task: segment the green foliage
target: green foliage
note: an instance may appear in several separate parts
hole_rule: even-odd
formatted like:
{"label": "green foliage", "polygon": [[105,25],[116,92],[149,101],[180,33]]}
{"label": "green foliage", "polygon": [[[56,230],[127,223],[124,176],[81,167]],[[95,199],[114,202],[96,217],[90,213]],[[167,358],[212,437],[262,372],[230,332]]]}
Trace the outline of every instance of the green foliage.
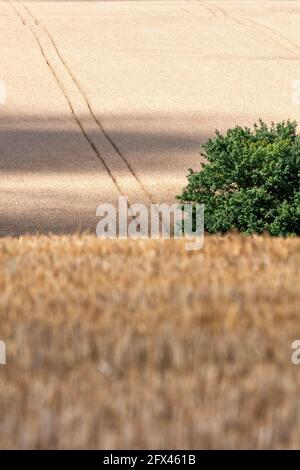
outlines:
{"label": "green foliage", "polygon": [[207,162],[203,164],[200,173],[189,169],[188,184],[177,198],[183,203],[194,203],[205,204],[205,230],[210,233],[225,232],[231,230],[236,230],[250,234],[267,232],[274,236],[300,235],[300,136],[296,135],[297,122],[286,121],[268,126],[262,121],[252,129],[238,126],[227,131],[225,136],[216,131],[214,138],[210,139],[203,145],[204,151],[201,155],[205,157]]}

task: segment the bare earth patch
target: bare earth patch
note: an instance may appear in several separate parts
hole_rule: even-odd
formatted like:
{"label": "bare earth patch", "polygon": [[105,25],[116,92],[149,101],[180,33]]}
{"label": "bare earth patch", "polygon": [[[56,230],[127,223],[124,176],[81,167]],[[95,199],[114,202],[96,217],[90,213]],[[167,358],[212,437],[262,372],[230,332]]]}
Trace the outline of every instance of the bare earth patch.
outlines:
{"label": "bare earth patch", "polygon": [[17,239],[4,238],[0,242],[0,339],[7,343],[7,365],[0,366],[0,447],[5,448],[288,448],[300,446],[300,368],[291,364],[291,341],[300,338],[299,309],[300,302],[299,283],[300,239],[249,238],[233,235],[222,237],[206,237],[204,250],[197,252],[186,252],[181,241],[102,241],[88,235],[67,237],[24,237]]}

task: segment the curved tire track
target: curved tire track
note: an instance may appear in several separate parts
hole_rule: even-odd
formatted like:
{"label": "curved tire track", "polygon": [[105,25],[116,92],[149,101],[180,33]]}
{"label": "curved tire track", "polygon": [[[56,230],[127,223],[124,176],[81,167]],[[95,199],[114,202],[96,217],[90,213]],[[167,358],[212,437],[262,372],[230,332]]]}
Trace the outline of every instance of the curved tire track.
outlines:
{"label": "curved tire track", "polygon": [[[300,50],[300,47],[298,46],[282,34],[272,28],[245,17],[246,18],[236,17],[231,15],[223,8],[217,5],[210,5],[210,9],[215,12],[215,16],[220,17],[225,17],[240,25],[245,26],[264,35],[283,50],[295,56],[295,51],[285,44],[282,43],[282,39],[285,39],[291,46],[296,47]],[[200,5],[199,0],[196,1]],[[300,57],[292,57],[297,59]],[[206,6],[201,4],[204,8]],[[273,36],[269,34],[272,32]]]}
{"label": "curved tire track", "polygon": [[280,40],[284,40],[291,46],[295,49],[297,50],[297,52],[293,51],[294,54],[298,54],[299,49],[300,51],[300,46],[296,43],[283,34],[273,28],[262,23],[260,23],[248,18],[245,18],[246,21],[252,23],[258,27],[265,30],[267,35],[268,33],[270,38],[271,37],[268,31],[272,33],[274,35]]}

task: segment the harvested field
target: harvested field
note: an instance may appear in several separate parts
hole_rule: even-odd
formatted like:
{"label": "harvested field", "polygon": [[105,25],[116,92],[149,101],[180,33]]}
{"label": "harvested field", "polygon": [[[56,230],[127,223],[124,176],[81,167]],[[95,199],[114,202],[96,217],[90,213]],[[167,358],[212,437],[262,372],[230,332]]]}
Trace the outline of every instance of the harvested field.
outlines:
{"label": "harvested field", "polygon": [[0,448],[294,448],[300,445],[300,368],[291,364],[291,341],[300,338],[299,310],[300,300],[299,283],[300,239],[247,238],[235,235],[206,237],[204,249],[198,252],[186,252],[182,241],[103,241],[89,235],[5,238],[0,241],[0,337],[7,344],[7,365],[0,365]]}

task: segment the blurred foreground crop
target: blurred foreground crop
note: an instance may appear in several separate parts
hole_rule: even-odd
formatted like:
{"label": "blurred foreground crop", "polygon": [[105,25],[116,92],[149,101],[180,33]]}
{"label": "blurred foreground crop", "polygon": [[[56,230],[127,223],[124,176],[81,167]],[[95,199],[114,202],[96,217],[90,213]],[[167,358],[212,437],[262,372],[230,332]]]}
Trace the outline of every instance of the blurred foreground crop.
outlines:
{"label": "blurred foreground crop", "polygon": [[0,339],[7,343],[7,364],[0,367],[0,448],[249,448],[300,447],[300,368],[291,364],[291,341],[300,338],[299,303],[300,238],[280,239],[232,235],[206,237],[204,249],[198,252],[186,252],[182,241],[103,241],[89,235],[26,237],[0,240]]}

